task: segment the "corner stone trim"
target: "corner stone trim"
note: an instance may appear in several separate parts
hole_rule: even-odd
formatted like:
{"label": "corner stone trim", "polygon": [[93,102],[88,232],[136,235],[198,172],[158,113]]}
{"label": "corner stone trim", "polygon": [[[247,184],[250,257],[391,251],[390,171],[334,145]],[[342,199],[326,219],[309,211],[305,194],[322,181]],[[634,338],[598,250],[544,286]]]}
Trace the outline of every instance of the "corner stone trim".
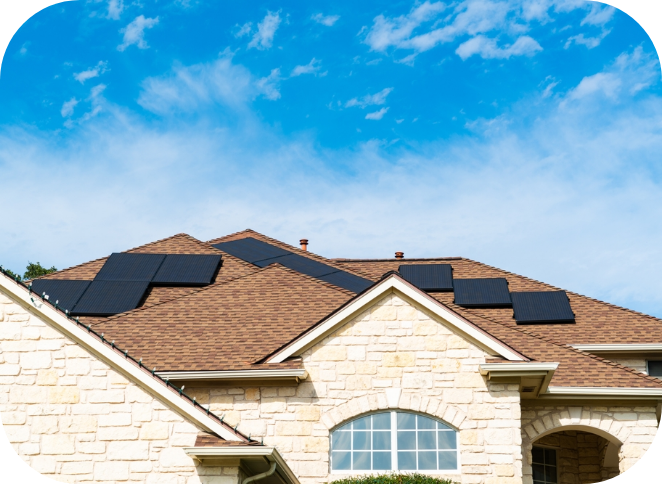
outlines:
{"label": "corner stone trim", "polygon": [[381,393],[352,398],[346,402],[322,414],[321,421],[329,431],[339,425],[363,414],[380,410],[390,410],[397,409],[424,413],[438,418],[459,430],[463,429],[466,421],[466,414],[456,406],[443,403],[439,399],[420,395],[415,393],[404,393],[400,395],[396,405],[389,405],[386,393]]}

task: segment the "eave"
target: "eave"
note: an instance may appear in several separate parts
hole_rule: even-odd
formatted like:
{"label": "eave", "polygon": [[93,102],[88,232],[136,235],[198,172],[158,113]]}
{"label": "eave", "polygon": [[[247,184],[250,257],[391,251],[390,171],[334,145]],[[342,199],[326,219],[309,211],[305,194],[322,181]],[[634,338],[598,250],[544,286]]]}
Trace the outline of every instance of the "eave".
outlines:
{"label": "eave", "polygon": [[156,372],[160,377],[167,378],[171,381],[207,381],[211,380],[216,381],[221,381],[230,380],[234,382],[238,380],[251,380],[287,382],[292,382],[296,383],[307,378],[307,371],[304,369],[276,369],[272,370],[245,370],[223,371],[184,371]]}

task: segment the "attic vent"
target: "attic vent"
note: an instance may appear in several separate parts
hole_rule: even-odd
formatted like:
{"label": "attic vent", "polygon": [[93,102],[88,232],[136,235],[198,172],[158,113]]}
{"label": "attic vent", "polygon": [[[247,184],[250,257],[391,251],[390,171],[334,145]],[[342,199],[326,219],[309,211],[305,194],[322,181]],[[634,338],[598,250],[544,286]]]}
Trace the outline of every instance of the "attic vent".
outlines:
{"label": "attic vent", "polygon": [[536,387],[534,386],[523,386],[521,390],[522,393],[532,393],[535,391]]}

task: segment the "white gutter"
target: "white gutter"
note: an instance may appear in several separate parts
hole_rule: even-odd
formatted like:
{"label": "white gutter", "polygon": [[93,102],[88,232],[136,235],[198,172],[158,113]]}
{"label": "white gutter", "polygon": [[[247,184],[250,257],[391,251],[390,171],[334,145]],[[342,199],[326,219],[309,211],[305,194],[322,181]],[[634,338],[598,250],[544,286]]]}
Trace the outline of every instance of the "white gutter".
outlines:
{"label": "white gutter", "polygon": [[653,343],[649,344],[584,344],[570,345],[575,349],[586,352],[662,352],[662,344],[658,343]]}
{"label": "white gutter", "polygon": [[606,398],[622,397],[645,398],[662,398],[662,388],[622,388],[600,387],[549,387],[547,393],[539,395],[542,397],[570,397],[574,396]]}
{"label": "white gutter", "polygon": [[190,380],[221,380],[254,379],[279,380],[292,379],[297,381],[307,378],[307,371],[304,369],[277,369],[273,370],[247,370],[225,371],[186,371],[156,372],[156,374],[171,381]]}
{"label": "white gutter", "polygon": [[219,447],[187,447],[183,448],[184,452],[189,455],[198,459],[221,458],[255,458],[264,457],[269,462],[276,463],[278,468],[283,472],[290,484],[299,484],[299,480],[286,463],[275,447],[261,446],[221,446]]}
{"label": "white gutter", "polygon": [[61,312],[54,309],[51,305],[44,302],[35,294],[30,295],[26,289],[0,273],[0,289],[11,297],[9,298],[20,304],[29,312],[33,314],[63,335],[81,346],[95,357],[139,386],[150,395],[161,401],[164,405],[207,432],[215,434],[226,440],[243,442],[241,438],[224,426],[193,406],[190,402],[181,397],[167,388],[150,374],[140,369],[119,353],[103,343],[82,327],[70,320]]}
{"label": "white gutter", "polygon": [[526,376],[545,375],[550,372],[552,373],[558,368],[559,363],[554,362],[550,363],[528,362],[524,362],[520,363],[484,363],[479,365],[481,375],[486,376],[489,378],[499,376]]}

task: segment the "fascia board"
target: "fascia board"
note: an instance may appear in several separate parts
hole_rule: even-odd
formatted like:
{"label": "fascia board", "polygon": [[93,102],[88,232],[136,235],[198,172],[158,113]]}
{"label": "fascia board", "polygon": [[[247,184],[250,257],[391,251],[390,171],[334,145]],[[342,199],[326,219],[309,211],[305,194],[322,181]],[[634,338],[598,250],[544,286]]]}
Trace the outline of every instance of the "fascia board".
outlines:
{"label": "fascia board", "polygon": [[486,375],[491,374],[495,376],[500,373],[505,373],[516,372],[525,374],[532,373],[541,373],[554,372],[560,364],[556,362],[547,363],[529,362],[524,362],[520,363],[484,363],[479,365],[481,375]]}
{"label": "fascia board", "polygon": [[283,369],[279,370],[248,370],[226,371],[183,371],[161,372],[155,372],[162,377],[167,377],[170,381],[187,380],[235,380],[239,379],[282,380],[286,379],[301,380],[307,378],[307,371],[304,369]]}
{"label": "fascia board", "polygon": [[579,396],[586,397],[619,397],[662,398],[662,388],[657,389],[651,388],[623,388],[601,387],[555,387],[549,386],[546,393],[539,395],[542,397],[554,396],[563,397]]}
{"label": "fascia board", "polygon": [[658,343],[653,343],[651,344],[584,344],[570,345],[575,349],[586,352],[649,352],[662,351],[662,344]]}
{"label": "fascia board", "polygon": [[423,292],[396,276],[389,276],[336,313],[309,332],[269,359],[267,363],[279,363],[291,356],[298,355],[349,320],[355,315],[388,292],[396,290],[447,322],[457,330],[467,336],[478,344],[511,361],[524,361],[524,357],[498,341]]}
{"label": "fascia board", "polygon": [[131,381],[135,383],[152,396],[158,399],[168,407],[186,419],[195,423],[203,430],[213,433],[229,441],[244,441],[228,429],[210,418],[180,397],[163,386],[152,377],[132,364],[118,353],[95,338],[81,327],[68,319],[61,313],[48,304],[41,302],[35,294],[33,303],[29,293],[22,287],[4,275],[0,274],[0,289],[11,297],[12,301],[17,301],[25,308],[65,336],[83,347],[94,356]]}

